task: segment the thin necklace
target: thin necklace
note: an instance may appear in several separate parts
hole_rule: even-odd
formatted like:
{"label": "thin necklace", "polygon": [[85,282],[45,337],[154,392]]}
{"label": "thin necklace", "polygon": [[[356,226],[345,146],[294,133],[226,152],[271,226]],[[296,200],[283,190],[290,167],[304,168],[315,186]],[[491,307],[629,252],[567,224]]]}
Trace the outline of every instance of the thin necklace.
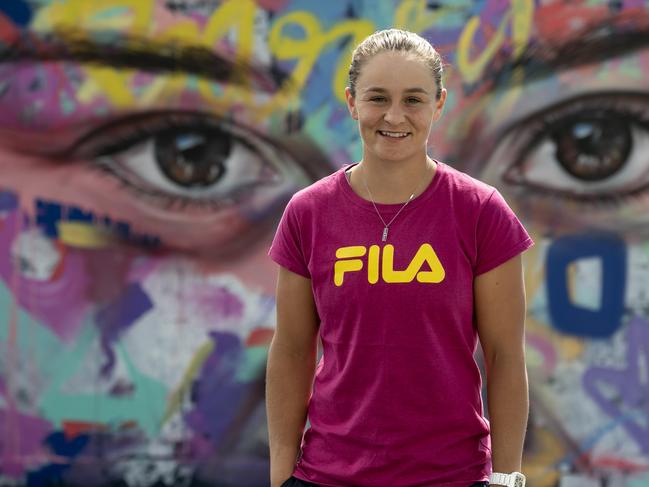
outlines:
{"label": "thin necklace", "polygon": [[[394,221],[405,207],[410,203],[414,197],[415,193],[419,192],[425,181],[425,177],[421,184],[417,187],[416,191],[412,193],[408,199],[401,207],[391,220],[387,224],[385,221],[379,211],[376,205],[372,194],[368,186],[363,174],[360,175],[366,190],[370,196],[370,200],[374,208],[376,213],[380,219],[384,226],[382,236],[382,241],[386,242],[388,237],[389,227]],[[428,161],[426,161],[426,171],[428,171]]]}

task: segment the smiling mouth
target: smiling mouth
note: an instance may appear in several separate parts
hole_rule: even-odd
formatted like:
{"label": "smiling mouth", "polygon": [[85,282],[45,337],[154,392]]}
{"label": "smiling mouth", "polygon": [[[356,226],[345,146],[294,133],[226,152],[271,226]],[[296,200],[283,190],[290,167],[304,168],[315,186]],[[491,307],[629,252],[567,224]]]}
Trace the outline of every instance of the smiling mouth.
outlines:
{"label": "smiling mouth", "polygon": [[407,132],[403,132],[383,131],[379,130],[378,133],[383,136],[394,138],[398,139],[407,137],[411,133]]}

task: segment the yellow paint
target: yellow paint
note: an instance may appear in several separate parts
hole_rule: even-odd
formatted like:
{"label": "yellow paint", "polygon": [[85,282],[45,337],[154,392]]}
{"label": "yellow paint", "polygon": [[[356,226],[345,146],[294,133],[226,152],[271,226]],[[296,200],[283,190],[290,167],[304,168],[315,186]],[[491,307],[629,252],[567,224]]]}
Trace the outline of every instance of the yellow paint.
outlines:
{"label": "yellow paint", "polygon": [[[31,24],[33,29],[37,31],[59,29],[78,29],[80,25],[86,30],[104,30],[113,29],[117,27],[128,32],[147,32],[151,25],[153,10],[155,5],[154,1],[130,0],[113,0],[109,3],[103,2],[90,2],[86,0],[51,1],[45,6],[36,10],[36,14]],[[102,17],[101,14],[108,9],[115,9],[124,8],[125,12],[124,17]]]}
{"label": "yellow paint", "polygon": [[577,264],[573,261],[566,269],[566,280],[568,297],[571,303],[576,303],[576,296],[577,284],[576,280],[577,270]]}
{"label": "yellow paint", "polygon": [[557,485],[559,481],[559,472],[555,467],[567,453],[563,442],[553,433],[547,429],[540,427],[535,427],[531,436],[535,441],[526,450],[523,459],[523,470],[527,477],[528,484],[538,487],[553,487]]}
{"label": "yellow paint", "polygon": [[[297,60],[297,64],[291,74],[291,84],[286,87],[294,93],[301,91],[318,58],[327,45],[348,36],[352,37],[351,42],[353,46],[375,30],[375,25],[367,20],[347,20],[339,23],[328,32],[324,32],[317,17],[310,13],[298,11],[289,14],[281,18],[272,26],[269,36],[268,44],[271,52],[278,60]],[[351,58],[351,49],[339,60],[333,82],[334,93],[340,101],[344,101],[344,91],[347,81],[347,72]],[[298,39],[283,36],[283,31],[285,27],[292,24],[299,26],[303,31],[303,39]]]}
{"label": "yellow paint", "polygon": [[[255,2],[251,0],[230,0],[224,2],[210,19],[203,32],[203,37],[211,46],[215,46],[217,41],[225,37],[235,26],[236,30],[236,49],[237,57],[245,65],[249,65],[252,60],[256,6]],[[243,97],[240,101],[249,106],[253,105],[252,91],[247,84],[246,89],[242,91],[237,86]],[[223,98],[230,99],[229,91],[233,89],[228,86],[224,91]],[[243,75],[242,79],[250,84],[250,76]]]}
{"label": "yellow paint", "polygon": [[[135,100],[130,88],[131,84],[131,80],[134,73],[133,69],[117,70],[107,66],[87,65],[85,68],[86,79],[79,90],[88,92],[95,93],[99,96],[105,96],[116,108],[129,107],[135,105]],[[90,85],[88,88],[85,87],[86,83]]]}
{"label": "yellow paint", "polygon": [[494,113],[505,114],[512,113],[514,107],[523,94],[524,87],[523,82],[524,82],[525,72],[524,68],[518,66],[513,70],[511,83],[507,87],[498,105],[494,109]]}
{"label": "yellow paint", "polygon": [[585,345],[582,339],[562,334],[554,330],[549,323],[545,323],[528,316],[526,319],[526,326],[530,332],[549,342],[554,346],[560,361],[570,362],[579,358],[584,352]]}
{"label": "yellow paint", "polygon": [[468,22],[459,38],[457,46],[457,65],[464,81],[468,83],[476,82],[482,75],[486,66],[491,62],[506,40],[505,33],[507,25],[511,23],[513,51],[513,58],[517,59],[525,49],[530,37],[534,11],[533,0],[511,0],[511,8],[504,16],[499,25],[496,32],[489,41],[484,49],[473,61],[470,58],[474,38],[482,23],[479,16],[472,17]]}
{"label": "yellow paint", "polygon": [[183,376],[180,384],[170,395],[162,422],[164,424],[181,408],[183,401],[189,390],[192,382],[207,359],[214,349],[214,342],[210,340],[201,346],[196,352]]}
{"label": "yellow paint", "polygon": [[91,224],[78,222],[66,222],[58,222],[57,229],[60,241],[68,246],[82,248],[101,248],[113,244],[113,238],[107,231]]}
{"label": "yellow paint", "polygon": [[541,255],[541,243],[543,239],[543,235],[534,228],[530,228],[528,232],[536,244],[526,251],[523,256],[525,286],[526,294],[529,300],[537,294],[545,279],[545,262]]}
{"label": "yellow paint", "polygon": [[101,88],[95,81],[92,77],[87,76],[83,83],[79,88],[76,94],[77,99],[81,102],[90,104],[97,97],[102,95]]}
{"label": "yellow paint", "polygon": [[448,15],[448,11],[454,7],[447,5],[435,10],[428,9],[427,0],[403,0],[396,8],[393,25],[396,28],[408,30],[414,32],[423,32],[436,25],[444,16]]}
{"label": "yellow paint", "polygon": [[[214,49],[225,36],[235,31],[233,50],[245,64],[254,58],[254,33],[257,4],[252,0],[224,0],[214,12],[203,29],[190,19],[180,17],[177,24],[157,30],[154,15],[155,2],[138,0],[114,0],[109,8],[124,8],[124,14],[117,16],[101,16],[107,7],[99,2],[88,2],[84,0],[67,0],[52,3],[38,10],[33,24],[36,30],[47,31],[81,27],[88,32],[111,29],[137,36],[153,36],[162,41],[166,40]],[[344,102],[344,89],[347,83],[347,72],[351,57],[351,47],[376,30],[375,24],[367,19],[348,19],[338,23],[329,30],[324,30],[318,18],[308,12],[295,10],[280,18],[273,24],[269,33],[268,47],[275,59],[295,61],[295,66],[288,81],[264,105],[254,101],[252,90],[233,85],[225,86],[219,97],[253,109],[257,120],[265,119],[275,110],[282,109],[300,94],[319,57],[331,44],[349,38],[350,48],[342,53],[336,67],[332,83],[333,92],[340,102]],[[512,0],[512,4],[486,48],[473,61],[469,57],[474,37],[480,26],[480,19],[476,16],[469,21],[458,42],[458,68],[464,80],[470,82],[477,80],[505,41],[505,27],[511,22],[514,57],[519,56],[529,40],[533,11],[533,0]],[[131,91],[134,69],[109,73],[108,69],[88,65],[86,83],[81,89],[85,99],[103,94],[119,108],[154,99],[162,89],[162,82],[152,83],[138,99],[134,100]],[[424,0],[411,0],[400,3],[395,13],[394,23],[418,31],[426,30],[444,15],[444,10],[430,12]],[[214,90],[208,88],[208,84],[201,84],[200,89],[207,103],[218,103]],[[286,26],[296,26],[303,30],[303,36],[297,40],[283,35]],[[174,88],[181,86],[176,75],[173,84]],[[243,76],[244,83],[249,77]]]}

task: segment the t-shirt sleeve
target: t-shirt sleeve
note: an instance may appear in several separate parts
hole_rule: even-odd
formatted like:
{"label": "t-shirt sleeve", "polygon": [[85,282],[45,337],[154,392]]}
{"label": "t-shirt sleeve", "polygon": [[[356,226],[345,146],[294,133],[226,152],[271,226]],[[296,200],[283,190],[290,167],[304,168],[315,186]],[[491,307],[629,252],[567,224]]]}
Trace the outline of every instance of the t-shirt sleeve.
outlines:
{"label": "t-shirt sleeve", "polygon": [[475,268],[475,276],[493,269],[531,247],[534,243],[521,223],[499,192],[495,189],[481,209],[477,225],[477,256]]}
{"label": "t-shirt sleeve", "polygon": [[285,209],[268,253],[272,260],[281,266],[291,271],[307,278],[311,278],[301,245],[301,239],[298,213],[295,202],[292,198]]}

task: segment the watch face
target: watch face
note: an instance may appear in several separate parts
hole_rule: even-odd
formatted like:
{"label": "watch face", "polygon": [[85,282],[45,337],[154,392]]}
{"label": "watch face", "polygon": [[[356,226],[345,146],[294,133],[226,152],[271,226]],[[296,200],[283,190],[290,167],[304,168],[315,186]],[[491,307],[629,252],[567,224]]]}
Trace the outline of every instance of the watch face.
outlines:
{"label": "watch face", "polygon": [[521,474],[515,474],[515,478],[514,487],[524,487],[525,485],[525,477]]}

